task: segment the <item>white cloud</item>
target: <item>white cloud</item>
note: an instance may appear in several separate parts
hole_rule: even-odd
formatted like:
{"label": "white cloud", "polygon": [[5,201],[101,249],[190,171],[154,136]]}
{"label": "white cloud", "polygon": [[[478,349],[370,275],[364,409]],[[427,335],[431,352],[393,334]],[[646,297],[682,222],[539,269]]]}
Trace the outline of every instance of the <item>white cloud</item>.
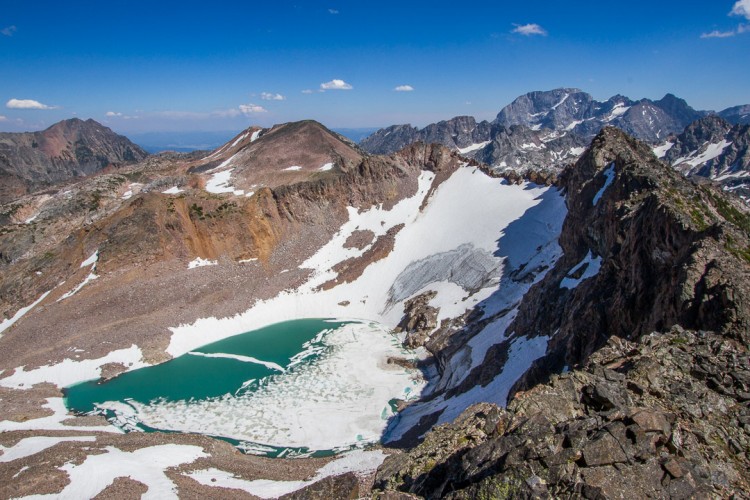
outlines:
{"label": "white cloud", "polygon": [[334,79],[325,83],[321,83],[320,88],[322,90],[349,90],[353,88],[351,85],[340,79]]}
{"label": "white cloud", "polygon": [[239,109],[244,115],[249,116],[253,114],[262,113],[268,112],[267,110],[261,106],[250,103],[251,104],[240,104]]}
{"label": "white cloud", "polygon": [[734,5],[730,14],[731,15],[743,16],[750,21],[750,0],[738,0]]}
{"label": "white cloud", "polygon": [[1,34],[9,37],[13,36],[16,31],[17,31],[17,27],[15,25],[11,25],[11,26],[6,27],[1,30],[0,31]]}
{"label": "white cloud", "polygon": [[699,37],[703,39],[714,38],[726,38],[735,36],[735,31],[721,31],[715,30],[708,33],[702,33]]}
{"label": "white cloud", "polygon": [[315,91],[308,89],[304,89],[306,90],[302,90],[301,93],[306,94],[313,94],[314,92]]}
{"label": "white cloud", "polygon": [[121,117],[122,115],[123,114],[119,112],[109,111],[105,113],[105,116],[110,117]]}
{"label": "white cloud", "polygon": [[281,101],[287,99],[282,95],[278,93],[261,92],[260,96],[262,100],[272,100]]}
{"label": "white cloud", "polygon": [[414,88],[410,85],[400,85],[396,87],[395,86],[394,91],[401,92],[409,92],[414,91]]}
{"label": "white cloud", "polygon": [[526,36],[530,36],[537,35],[546,36],[548,32],[539,25],[534,23],[524,25],[514,24],[515,28],[511,32]]}
{"label": "white cloud", "polygon": [[333,15],[339,14],[339,11],[336,9],[328,9],[328,12]]}
{"label": "white cloud", "polygon": [[6,107],[10,109],[37,109],[42,110],[57,109],[57,106],[51,106],[43,104],[35,100],[27,99],[11,99],[6,103]]}
{"label": "white cloud", "polygon": [[4,122],[8,120],[6,116],[0,115],[0,122]]}

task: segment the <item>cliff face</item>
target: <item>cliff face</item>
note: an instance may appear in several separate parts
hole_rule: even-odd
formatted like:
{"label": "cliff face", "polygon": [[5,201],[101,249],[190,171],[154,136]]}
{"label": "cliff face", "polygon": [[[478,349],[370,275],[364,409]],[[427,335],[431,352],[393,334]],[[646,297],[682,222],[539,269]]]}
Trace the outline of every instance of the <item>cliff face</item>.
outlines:
{"label": "cliff face", "polygon": [[5,203],[33,191],[77,177],[93,174],[111,165],[116,166],[143,160],[148,154],[124,137],[116,134],[93,120],[70,119],[58,123],[41,132],[25,133],[0,133],[0,203]]}
{"label": "cliff face", "polygon": [[[561,175],[560,184],[567,194],[568,211],[559,240],[563,254],[545,276],[523,297],[514,320],[496,335],[508,338],[489,349],[482,362],[450,393],[460,402],[460,395],[496,379],[518,353],[513,346],[522,339],[547,338],[546,351],[512,387],[507,411],[485,406],[472,409],[453,424],[430,432],[416,450],[389,459],[380,470],[376,488],[406,491],[432,498],[445,497],[464,498],[503,493],[522,497],[540,494],[610,495],[623,491],[630,477],[646,477],[638,492],[663,496],[740,491],[748,485],[746,452],[750,443],[743,427],[733,427],[735,407],[741,416],[747,414],[747,345],[750,340],[750,218],[742,205],[709,186],[694,184],[654,158],[649,147],[612,128],[603,129],[580,160]],[[709,463],[701,453],[714,447],[703,431],[736,440],[736,447],[717,449],[718,463]],[[705,407],[696,412],[697,399],[684,393],[693,386],[707,398]],[[562,377],[552,376],[576,366],[587,368]],[[715,411],[718,419],[710,425],[699,420]],[[695,364],[709,366],[715,380],[703,369],[690,371]],[[682,328],[715,332],[683,335]],[[725,371],[739,370],[737,377],[723,377]],[[680,434],[687,428],[696,431],[690,435]]]}

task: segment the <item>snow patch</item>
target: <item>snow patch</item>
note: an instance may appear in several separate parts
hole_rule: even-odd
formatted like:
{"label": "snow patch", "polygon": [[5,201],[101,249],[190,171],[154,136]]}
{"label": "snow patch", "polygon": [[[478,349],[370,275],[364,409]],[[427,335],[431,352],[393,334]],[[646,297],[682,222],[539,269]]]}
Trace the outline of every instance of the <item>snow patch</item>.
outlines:
{"label": "snow patch", "polygon": [[200,446],[167,444],[138,449],[131,452],[125,452],[111,446],[106,447],[106,454],[90,455],[79,465],[69,462],[59,468],[68,474],[70,482],[60,493],[48,495],[35,495],[34,498],[56,498],[61,499],[94,498],[112,483],[116,478],[123,477],[132,479],[146,485],[149,489],[140,497],[145,500],[177,499],[177,487],[165,472],[170,469],[208,456]]}
{"label": "snow patch", "polygon": [[244,194],[244,190],[237,190],[232,186],[230,184],[231,173],[233,169],[229,169],[213,173],[211,178],[207,181],[205,189],[208,192],[216,194],[227,193],[232,193],[235,195],[240,196]]}
{"label": "snow patch", "polygon": [[[601,266],[601,256],[594,257],[592,251],[590,250],[584,259],[570,270],[565,278],[560,282],[559,288],[575,289],[581,282],[598,274]],[[583,266],[587,266],[582,275],[578,278],[567,277],[577,273]]]}
{"label": "snow patch", "polygon": [[578,157],[579,156],[585,152],[585,147],[571,147],[569,151],[570,155]]}
{"label": "snow patch", "polygon": [[66,359],[59,363],[44,366],[26,371],[24,366],[16,368],[14,374],[0,380],[0,386],[18,389],[27,389],[38,383],[49,382],[61,388],[80,382],[100,378],[102,366],[109,363],[118,363],[124,365],[130,370],[142,367],[149,366],[142,361],[142,353],[139,347],[134,344],[127,348],[114,351],[101,358],[76,361],[77,360]]}
{"label": "snow patch", "polygon": [[34,436],[27,438],[21,439],[17,444],[11,447],[5,447],[0,444],[0,451],[4,452],[0,456],[0,463],[5,462],[9,462],[37,454],[62,442],[92,442],[96,441],[96,436],[78,436],[60,437]]}
{"label": "snow patch", "polygon": [[714,159],[721,155],[726,147],[727,147],[733,143],[731,141],[723,140],[721,142],[709,144],[701,154],[694,156],[697,152],[693,152],[687,157],[683,157],[678,159],[673,162],[673,166],[678,166],[681,164],[687,164],[692,167],[696,167]]}
{"label": "snow patch", "polygon": [[652,149],[655,156],[660,159],[664,158],[669,150],[674,146],[675,142],[667,142],[659,146],[657,146]]}
{"label": "snow patch", "polygon": [[458,148],[458,152],[461,154],[464,154],[481,149],[488,145],[491,141],[484,141],[484,142],[472,144],[464,148]]}
{"label": "snow patch", "polygon": [[51,291],[51,290],[44,293],[36,300],[31,304],[18,310],[13,317],[5,319],[0,323],[0,338],[2,337],[2,333],[6,330],[12,326],[26,314],[47,297]]}
{"label": "snow patch", "polygon": [[380,466],[387,456],[382,450],[366,451],[357,450],[345,454],[318,470],[314,477],[306,481],[278,481],[261,479],[251,481],[237,478],[230,473],[213,468],[195,471],[185,474],[189,477],[206,486],[218,487],[243,490],[252,495],[265,499],[277,498],[303,488],[327,477],[352,472],[359,474],[367,474],[373,472]]}
{"label": "snow patch", "polygon": [[575,120],[568,124],[564,129],[566,131],[571,131],[577,126],[583,123],[583,120]]}
{"label": "snow patch", "polygon": [[592,201],[592,205],[596,206],[599,201],[608,187],[611,185],[615,178],[615,166],[614,161],[608,168],[604,170],[603,174],[605,177],[605,183],[595,195]]}
{"label": "snow patch", "polygon": [[302,166],[298,166],[294,165],[296,166],[291,166],[284,169],[282,170],[287,171],[298,171],[302,170]]}
{"label": "snow patch", "polygon": [[210,260],[201,258],[202,257],[198,257],[192,261],[188,265],[188,269],[193,269],[199,267],[209,266],[213,266],[218,265],[218,261],[214,260]]}
{"label": "snow patch", "polygon": [[262,131],[261,129],[254,131],[251,136],[250,141],[253,142],[258,139]]}
{"label": "snow patch", "polygon": [[161,192],[164,194],[178,194],[182,192],[183,192],[183,190],[176,186],[174,186],[164,191]]}
{"label": "snow patch", "polygon": [[332,162],[327,162],[329,163],[326,163],[319,168],[320,171],[328,171],[332,169],[333,169],[334,165]]}
{"label": "snow patch", "polygon": [[42,430],[59,431],[107,432],[108,433],[120,433],[121,431],[115,427],[110,425],[100,426],[80,426],[64,425],[63,422],[71,418],[66,409],[63,398],[47,398],[47,402],[42,407],[53,411],[53,415],[19,422],[7,420],[0,420],[0,432],[19,431],[25,431],[29,430],[38,431]]}

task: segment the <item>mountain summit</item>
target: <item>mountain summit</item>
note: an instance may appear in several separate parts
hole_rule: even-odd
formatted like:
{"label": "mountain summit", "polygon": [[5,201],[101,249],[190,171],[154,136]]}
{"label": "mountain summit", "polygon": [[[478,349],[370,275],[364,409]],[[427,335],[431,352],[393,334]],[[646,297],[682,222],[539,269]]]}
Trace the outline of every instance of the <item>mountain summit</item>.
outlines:
{"label": "mountain summit", "polygon": [[5,203],[25,194],[74,178],[93,174],[109,166],[117,166],[142,160],[147,156],[146,152],[125,137],[115,133],[110,129],[91,119],[84,121],[77,118],[60,121],[41,132],[11,133],[0,133],[0,203]]}

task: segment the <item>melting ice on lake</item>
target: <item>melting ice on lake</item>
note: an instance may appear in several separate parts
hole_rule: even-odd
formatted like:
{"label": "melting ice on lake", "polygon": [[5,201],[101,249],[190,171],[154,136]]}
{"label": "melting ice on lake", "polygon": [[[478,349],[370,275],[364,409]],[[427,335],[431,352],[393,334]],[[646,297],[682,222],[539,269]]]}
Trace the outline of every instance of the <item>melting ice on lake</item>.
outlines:
{"label": "melting ice on lake", "polygon": [[378,441],[393,414],[394,400],[417,398],[426,384],[420,372],[388,361],[392,358],[414,358],[414,352],[405,350],[397,338],[381,325],[372,322],[304,319],[279,323],[209,344],[162,364],[131,371],[105,382],[89,381],[66,389],[66,405],[75,412],[104,414],[115,425],[127,431],[174,431],[206,434],[230,440],[245,451],[272,456],[292,454],[329,453]]}

